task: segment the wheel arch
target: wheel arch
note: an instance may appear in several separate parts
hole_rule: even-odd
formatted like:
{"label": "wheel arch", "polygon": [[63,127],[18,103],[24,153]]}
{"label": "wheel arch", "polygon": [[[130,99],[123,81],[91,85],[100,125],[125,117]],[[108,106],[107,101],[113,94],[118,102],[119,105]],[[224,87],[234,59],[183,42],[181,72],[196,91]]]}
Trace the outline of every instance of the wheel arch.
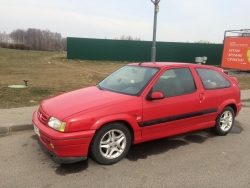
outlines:
{"label": "wheel arch", "polygon": [[226,107],[231,107],[233,109],[235,116],[237,114],[237,110],[236,105],[232,103],[232,104],[227,105]]}
{"label": "wheel arch", "polygon": [[236,104],[237,104],[235,100],[234,99],[230,99],[225,101],[219,106],[218,110],[218,114],[220,114],[223,110],[224,108],[228,106],[232,108],[236,116],[237,112],[237,109]]}
{"label": "wheel arch", "polygon": [[110,121],[103,124],[96,129],[97,130],[98,130],[104,126],[109,124],[116,123],[120,123],[124,125],[129,131],[130,132],[132,141],[133,141],[134,137],[134,130],[130,124],[130,123],[124,120],[113,120],[115,121]]}
{"label": "wheel arch", "polygon": [[[102,127],[108,124],[113,123],[121,123],[128,128],[129,132],[130,132],[132,141],[137,137],[139,136],[140,138],[140,133],[141,129],[138,124],[137,121],[130,116],[126,114],[119,114],[121,115],[116,115],[108,116],[107,118],[107,116],[103,118],[98,120],[91,128],[93,130],[98,130]],[[138,133],[135,135],[136,131]]]}
{"label": "wheel arch", "polygon": [[129,130],[131,137],[131,141],[135,140],[134,139],[134,131],[132,127],[127,121],[123,120],[118,120],[114,121],[111,121],[102,125],[100,128],[103,126],[108,125],[106,124],[116,123],[120,123],[124,125],[126,128],[127,126],[128,131]]}

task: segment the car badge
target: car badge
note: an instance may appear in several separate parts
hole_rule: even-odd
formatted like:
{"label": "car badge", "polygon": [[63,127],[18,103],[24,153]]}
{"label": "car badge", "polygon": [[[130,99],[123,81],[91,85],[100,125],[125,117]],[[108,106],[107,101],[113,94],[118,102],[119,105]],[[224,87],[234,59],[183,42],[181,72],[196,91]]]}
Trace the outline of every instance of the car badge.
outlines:
{"label": "car badge", "polygon": [[40,113],[38,115],[39,119],[41,119],[43,115]]}

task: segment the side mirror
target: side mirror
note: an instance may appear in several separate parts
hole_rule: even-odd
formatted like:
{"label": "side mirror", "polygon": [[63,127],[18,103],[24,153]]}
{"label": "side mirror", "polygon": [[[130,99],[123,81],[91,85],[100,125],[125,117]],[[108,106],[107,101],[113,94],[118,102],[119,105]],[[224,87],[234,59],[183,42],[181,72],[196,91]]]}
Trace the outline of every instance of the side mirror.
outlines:
{"label": "side mirror", "polygon": [[157,100],[165,98],[164,97],[163,93],[159,92],[153,92],[150,97],[151,100]]}

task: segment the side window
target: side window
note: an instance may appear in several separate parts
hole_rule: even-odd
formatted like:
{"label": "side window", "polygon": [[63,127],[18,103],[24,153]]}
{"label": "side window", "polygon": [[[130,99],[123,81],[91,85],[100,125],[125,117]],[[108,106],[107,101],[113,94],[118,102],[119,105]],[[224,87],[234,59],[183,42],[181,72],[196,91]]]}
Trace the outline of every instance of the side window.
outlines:
{"label": "side window", "polygon": [[165,71],[157,81],[154,85],[152,89],[153,92],[162,92],[164,95],[164,97],[168,97],[182,95],[192,93],[196,91],[196,86],[191,72],[189,68],[180,68],[178,69],[170,69]]}
{"label": "side window", "polygon": [[200,68],[196,68],[196,69],[205,89],[216,89],[230,87],[231,85],[231,84],[223,75],[216,71],[211,69]]}

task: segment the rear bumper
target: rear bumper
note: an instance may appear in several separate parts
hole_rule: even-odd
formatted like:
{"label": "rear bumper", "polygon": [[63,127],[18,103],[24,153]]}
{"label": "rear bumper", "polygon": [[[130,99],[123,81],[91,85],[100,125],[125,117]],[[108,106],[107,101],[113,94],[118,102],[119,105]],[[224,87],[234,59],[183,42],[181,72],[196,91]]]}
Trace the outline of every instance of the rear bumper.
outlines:
{"label": "rear bumper", "polygon": [[235,116],[237,116],[239,113],[242,107],[242,103],[238,103],[236,106],[237,109],[236,112]]}

